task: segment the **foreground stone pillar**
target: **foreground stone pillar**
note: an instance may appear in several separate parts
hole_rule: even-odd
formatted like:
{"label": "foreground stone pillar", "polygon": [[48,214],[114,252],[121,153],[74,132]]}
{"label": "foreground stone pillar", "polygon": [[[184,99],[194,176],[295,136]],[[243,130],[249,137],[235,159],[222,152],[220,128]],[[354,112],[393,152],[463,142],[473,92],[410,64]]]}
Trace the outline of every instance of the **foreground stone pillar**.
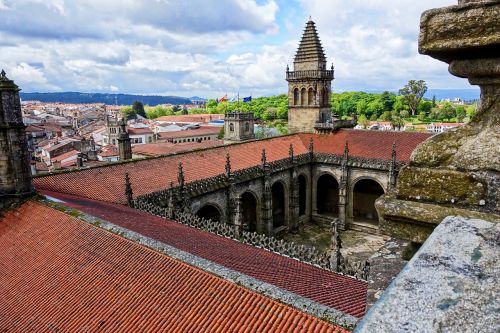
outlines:
{"label": "foreground stone pillar", "polygon": [[429,10],[422,14],[419,42],[419,52],[448,63],[450,73],[459,77],[467,78],[471,84],[480,86],[481,98],[477,113],[467,125],[432,137],[420,144],[413,152],[409,166],[402,169],[399,174],[396,191],[380,198],[376,204],[380,218],[380,227],[384,233],[415,242],[422,243],[432,231],[447,215],[459,215],[472,218],[479,218],[489,221],[500,221],[500,1],[470,1],[462,0],[455,6]]}

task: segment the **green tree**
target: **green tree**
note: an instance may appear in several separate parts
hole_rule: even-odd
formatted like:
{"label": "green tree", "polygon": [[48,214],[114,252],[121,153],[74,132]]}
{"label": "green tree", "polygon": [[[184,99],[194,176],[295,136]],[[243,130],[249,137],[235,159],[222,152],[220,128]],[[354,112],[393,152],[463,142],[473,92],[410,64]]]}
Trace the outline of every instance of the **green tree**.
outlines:
{"label": "green tree", "polygon": [[403,118],[408,118],[409,116],[409,111],[407,110],[402,110],[400,113],[400,117]]}
{"label": "green tree", "polygon": [[188,110],[186,106],[183,106],[182,110],[182,114],[185,115],[189,114],[188,113]]}
{"label": "green tree", "polygon": [[381,116],[379,118],[380,121],[390,121],[392,118],[392,113],[388,111],[384,111],[386,112],[383,112]]}
{"label": "green tree", "polygon": [[219,139],[223,139],[225,135],[225,133],[224,126],[222,126],[217,137]]}
{"label": "green tree", "polygon": [[404,121],[401,117],[397,116],[393,116],[391,121],[391,125],[393,129],[401,130],[401,129],[404,125]]}
{"label": "green tree", "polygon": [[387,91],[384,91],[380,96],[380,102],[382,103],[383,107],[383,111],[391,111],[393,110],[393,106],[396,100],[396,96],[394,94]]}
{"label": "green tree", "polygon": [[131,106],[129,106],[122,108],[120,111],[123,116],[128,120],[134,119],[136,118],[136,114],[134,110],[133,110]]}
{"label": "green tree", "polygon": [[458,122],[462,122],[465,118],[467,116],[466,111],[464,106],[457,106],[455,109],[455,116]]}
{"label": "green tree", "polygon": [[422,122],[426,119],[426,113],[424,112],[419,112],[418,116],[417,117],[418,120]]}
{"label": "green tree", "polygon": [[436,107],[436,97],[437,96],[433,95],[432,102],[432,107]]}
{"label": "green tree", "polygon": [[172,109],[173,112],[176,113],[180,111],[181,111],[181,107],[180,106],[176,104],[176,105],[173,106]]}
{"label": "green tree", "polygon": [[399,90],[399,94],[404,97],[405,100],[410,109],[411,115],[413,116],[415,115],[420,102],[424,95],[427,90],[426,82],[422,80],[414,81],[416,80],[410,80],[404,87]]}
{"label": "green tree", "polygon": [[369,124],[369,122],[365,115],[363,114],[359,116],[357,120],[357,124],[362,126],[365,130]]}
{"label": "green tree", "polygon": [[139,101],[134,101],[132,105],[132,108],[133,112],[137,115],[139,115],[145,118],[147,117],[144,107],[143,103]]}

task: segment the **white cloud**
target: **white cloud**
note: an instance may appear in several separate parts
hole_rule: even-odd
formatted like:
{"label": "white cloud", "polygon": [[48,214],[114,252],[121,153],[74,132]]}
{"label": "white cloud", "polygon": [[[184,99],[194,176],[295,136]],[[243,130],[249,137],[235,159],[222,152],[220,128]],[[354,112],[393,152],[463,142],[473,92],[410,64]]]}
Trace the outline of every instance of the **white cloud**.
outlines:
{"label": "white cloud", "polygon": [[432,88],[469,87],[465,80],[453,79],[446,69],[447,65],[417,53],[417,39],[420,13],[425,9],[455,3],[454,0],[423,0],[416,3],[409,0],[351,0],[299,0],[292,2],[281,0],[203,0],[181,1],[153,0],[87,0],[83,1],[45,0],[0,0],[1,19],[0,24],[0,64],[24,91],[65,90],[122,92],[127,93],[164,93],[187,96],[219,97],[225,93],[267,95],[286,91],[285,66],[292,63],[308,13],[315,20],[328,59],[335,62],[336,70],[334,90],[397,89],[410,79],[425,79]]}

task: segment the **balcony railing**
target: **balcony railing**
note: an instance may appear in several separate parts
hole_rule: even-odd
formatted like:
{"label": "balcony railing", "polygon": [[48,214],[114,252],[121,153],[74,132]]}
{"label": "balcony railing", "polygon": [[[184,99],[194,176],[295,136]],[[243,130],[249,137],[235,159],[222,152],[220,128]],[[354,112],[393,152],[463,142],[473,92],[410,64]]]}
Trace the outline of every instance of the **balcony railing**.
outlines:
{"label": "balcony railing", "polygon": [[301,79],[313,78],[318,79],[334,79],[334,70],[306,70],[302,71],[290,71],[286,72],[286,80]]}

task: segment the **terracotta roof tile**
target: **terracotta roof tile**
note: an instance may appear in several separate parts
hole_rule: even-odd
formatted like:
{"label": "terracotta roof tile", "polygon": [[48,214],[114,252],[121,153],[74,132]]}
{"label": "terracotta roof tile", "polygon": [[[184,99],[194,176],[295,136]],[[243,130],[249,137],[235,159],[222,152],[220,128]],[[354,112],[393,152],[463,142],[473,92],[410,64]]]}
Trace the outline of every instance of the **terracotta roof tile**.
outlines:
{"label": "terracotta roof tile", "polygon": [[128,130],[127,130],[130,135],[138,135],[149,134],[153,134],[153,131],[149,128],[137,128],[129,127]]}
{"label": "terracotta roof tile", "polygon": [[38,203],[29,202],[5,215],[0,224],[0,243],[2,247],[0,254],[0,294],[2,298],[0,305],[0,331],[13,332],[79,332],[83,331],[94,332],[226,332],[347,332],[340,328],[210,274],[81,221]]}
{"label": "terracotta roof tile", "polygon": [[198,136],[209,135],[214,135],[219,134],[221,129],[220,127],[210,126],[200,126],[200,128],[196,129],[178,131],[162,132],[158,133],[160,137],[160,138],[164,139],[175,138],[181,138]]}
{"label": "terracotta roof tile", "polygon": [[155,121],[179,122],[189,123],[191,122],[195,122],[206,123],[213,120],[217,120],[224,119],[224,115],[220,114],[192,114],[190,115],[168,116],[163,116],[155,119]]}
{"label": "terracotta roof tile", "polygon": [[125,172],[129,173],[134,191],[134,195],[141,195],[167,188],[171,180],[177,184],[177,176],[178,164],[182,161],[186,180],[188,182],[218,175],[224,173],[226,153],[230,153],[233,170],[238,170],[261,164],[261,149],[266,149],[268,163],[288,156],[290,144],[293,144],[295,155],[307,152],[310,137],[314,139],[315,151],[320,152],[342,154],[345,141],[349,141],[350,152],[351,156],[362,156],[372,158],[390,159],[392,143],[395,141],[397,145],[397,160],[408,161],[411,153],[417,144],[428,138],[431,134],[408,132],[385,132],[373,131],[341,130],[334,134],[328,135],[304,134],[292,135],[248,142],[209,149],[109,166],[75,172],[34,178],[35,186],[40,189],[72,194],[83,197],[112,202],[122,203],[126,202],[124,191],[124,178]]}
{"label": "terracotta roof tile", "polygon": [[175,153],[216,146],[220,146],[224,144],[224,140],[208,140],[210,141],[195,142],[183,143],[179,143],[175,144],[166,142],[162,143],[154,143],[150,144],[134,145],[132,148],[133,153],[136,154],[148,156],[157,156]]}

